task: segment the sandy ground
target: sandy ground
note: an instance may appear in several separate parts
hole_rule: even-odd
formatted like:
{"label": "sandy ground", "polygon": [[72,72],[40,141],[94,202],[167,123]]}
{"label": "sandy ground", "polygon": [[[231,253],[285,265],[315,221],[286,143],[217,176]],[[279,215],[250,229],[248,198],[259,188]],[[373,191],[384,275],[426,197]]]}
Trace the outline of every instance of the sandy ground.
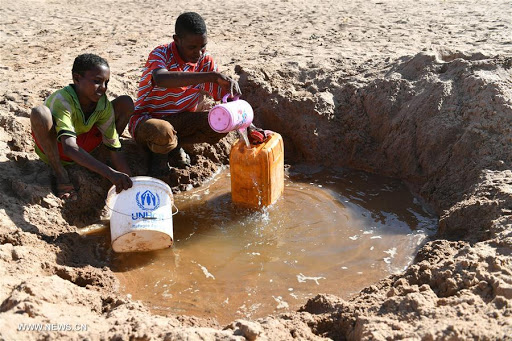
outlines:
{"label": "sandy ground", "polygon": [[[433,0],[329,1],[268,1],[236,2],[160,1],[157,6],[141,1],[1,1],[0,118],[0,339],[12,340],[33,339],[183,339],[232,340],[341,339],[512,340],[512,6],[509,0],[469,1]],[[109,182],[81,168],[72,166],[72,180],[80,190],[79,202],[65,205],[51,193],[51,174],[33,152],[28,116],[30,108],[41,103],[53,91],[71,82],[72,59],[82,52],[94,52],[107,58],[111,67],[110,98],[125,94],[134,95],[141,68],[152,47],[170,41],[176,16],[187,9],[202,13],[209,28],[209,49],[225,72],[239,79],[245,99],[255,107],[257,125],[280,132],[285,140],[287,164],[302,162],[359,169],[403,179],[440,217],[438,235],[421,249],[413,265],[400,275],[393,275],[365,289],[349,301],[321,294],[307,302],[299,312],[261,318],[255,321],[236,320],[224,327],[214,320],[180,316],[153,316],[144,306],[119,294],[118,282],[97,249],[98,237],[80,237],[78,229],[99,219]],[[187,171],[175,171],[166,179],[176,191],[199,185],[226,161],[232,137],[213,147],[199,146],[191,151],[194,167]],[[122,140],[136,174],[146,173],[145,154],[126,135]],[[17,330],[42,323],[46,330],[34,331]]]}

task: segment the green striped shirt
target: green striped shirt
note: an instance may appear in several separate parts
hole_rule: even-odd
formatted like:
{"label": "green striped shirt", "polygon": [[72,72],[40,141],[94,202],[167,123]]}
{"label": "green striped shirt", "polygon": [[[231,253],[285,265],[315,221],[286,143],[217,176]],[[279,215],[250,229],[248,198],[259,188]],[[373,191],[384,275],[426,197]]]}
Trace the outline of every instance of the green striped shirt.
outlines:
{"label": "green striped shirt", "polygon": [[106,95],[102,96],[98,102],[94,111],[86,120],[82,110],[76,93],[72,86],[68,85],[50,95],[44,104],[50,109],[53,116],[58,140],[63,136],[72,136],[76,137],[81,134],[88,132],[95,124],[103,135],[102,142],[110,149],[120,149],[121,145],[115,125],[115,117],[112,103],[107,99]]}

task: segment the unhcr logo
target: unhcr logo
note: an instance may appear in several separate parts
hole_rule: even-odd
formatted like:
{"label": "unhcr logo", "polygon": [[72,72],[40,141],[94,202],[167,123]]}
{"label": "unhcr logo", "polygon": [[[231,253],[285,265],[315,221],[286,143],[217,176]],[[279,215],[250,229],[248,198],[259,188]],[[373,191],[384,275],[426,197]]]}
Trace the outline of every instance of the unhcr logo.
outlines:
{"label": "unhcr logo", "polygon": [[160,206],[160,199],[158,195],[159,194],[155,194],[148,190],[146,190],[141,195],[141,192],[137,192],[136,197],[136,201],[139,208],[146,211],[152,211],[156,209]]}

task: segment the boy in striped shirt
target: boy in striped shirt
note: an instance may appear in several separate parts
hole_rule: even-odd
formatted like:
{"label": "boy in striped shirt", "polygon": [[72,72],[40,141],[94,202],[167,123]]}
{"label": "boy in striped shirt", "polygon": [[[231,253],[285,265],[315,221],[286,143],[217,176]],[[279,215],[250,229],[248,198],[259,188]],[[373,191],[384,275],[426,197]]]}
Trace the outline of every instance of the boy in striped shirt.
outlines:
{"label": "boy in striped shirt", "polygon": [[207,92],[217,101],[229,92],[233,95],[241,94],[237,82],[218,72],[217,66],[212,57],[206,52],[207,36],[206,24],[201,16],[194,12],[180,14],[176,21],[173,42],[156,47],[149,55],[140,80],[134,114],[130,119],[129,130],[137,143],[147,146],[152,153],[149,172],[153,176],[165,175],[169,170],[167,154],[171,154],[178,167],[190,166],[190,159],[180,146],[185,144],[204,143],[216,143],[225,135],[213,131],[208,124],[208,112],[196,112],[202,93]]}

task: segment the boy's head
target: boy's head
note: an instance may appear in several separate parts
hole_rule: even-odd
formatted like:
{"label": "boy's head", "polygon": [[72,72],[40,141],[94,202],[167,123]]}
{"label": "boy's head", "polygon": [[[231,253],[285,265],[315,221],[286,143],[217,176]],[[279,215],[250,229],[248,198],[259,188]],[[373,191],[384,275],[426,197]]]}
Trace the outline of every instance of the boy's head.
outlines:
{"label": "boy's head", "polygon": [[182,37],[188,34],[205,35],[207,34],[206,24],[202,17],[198,13],[192,12],[187,12],[181,14],[177,19],[175,25],[175,31],[176,35]]}
{"label": "boy's head", "polygon": [[107,61],[101,57],[93,54],[82,54],[75,58],[73,65],[72,72],[74,87],[81,105],[84,105],[92,103],[97,103],[101,97],[105,94],[110,76],[110,70]]}
{"label": "boy's head", "polygon": [[109,68],[108,62],[103,58],[99,56],[94,54],[86,53],[87,54],[82,54],[76,57],[73,64],[72,71],[73,74],[76,73],[83,76],[85,72],[91,70],[97,66],[104,66]]}
{"label": "boy's head", "polygon": [[205,22],[201,16],[194,12],[187,12],[180,15],[177,19],[175,25],[175,34],[173,37],[181,58],[186,62],[191,63],[196,63],[205,52],[207,41],[207,31]]}

